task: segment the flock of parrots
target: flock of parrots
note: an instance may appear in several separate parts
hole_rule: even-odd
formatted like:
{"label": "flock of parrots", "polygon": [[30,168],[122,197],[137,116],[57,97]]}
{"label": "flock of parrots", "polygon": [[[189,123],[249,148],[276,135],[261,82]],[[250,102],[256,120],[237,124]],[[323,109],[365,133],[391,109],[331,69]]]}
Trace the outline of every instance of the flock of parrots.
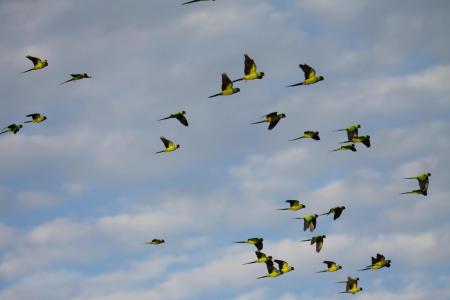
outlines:
{"label": "flock of parrots", "polygon": [[[244,243],[256,246],[256,260],[244,264],[264,263],[268,273],[258,278],[271,278],[281,276],[295,269],[285,261],[276,259],[261,252],[263,248],[263,237],[256,237],[235,243]],[[265,72],[259,72],[253,59],[245,53],[244,70],[244,77],[232,81],[226,73],[222,73],[222,81],[221,92],[208,97],[227,96],[240,92],[240,89],[233,86],[234,82],[263,79]],[[340,144],[345,144],[329,152],[344,150],[357,151],[355,144],[361,143],[370,149],[371,143],[369,135],[360,136],[358,131],[361,125],[355,124],[335,131],[346,131],[348,140]],[[337,206],[320,215],[315,214],[294,218],[303,220],[303,230],[313,232],[316,228],[317,219],[321,216],[332,214],[334,221],[338,219],[346,208],[345,206]],[[299,64],[305,76],[304,81],[286,87],[290,87],[314,84],[324,80],[324,76],[317,76],[315,70],[307,64]],[[413,194],[426,196],[428,191],[430,173],[426,172],[415,177],[404,178],[418,180],[419,188],[402,194]],[[383,254],[377,253],[375,257],[371,257],[371,264],[360,270],[377,270],[385,267],[389,268],[392,260],[386,259]],[[250,124],[268,123],[268,129],[271,130],[276,127],[280,120],[287,116],[283,113],[273,112],[263,116],[262,120]],[[344,293],[356,294],[364,289],[358,285],[359,277],[349,277],[344,281],[337,282],[346,284]],[[25,56],[33,63],[33,67],[21,73],[39,70],[48,66],[47,60],[31,56]],[[319,235],[301,241],[315,245],[315,251],[320,253],[327,235]],[[159,120],[177,119],[184,126],[189,126],[185,110],[171,114]],[[180,148],[179,144],[174,143],[165,137],[159,137],[166,148],[154,154],[174,151]],[[297,200],[286,200],[290,207],[277,209],[279,210],[298,211],[306,207]],[[299,137],[289,140],[291,141],[308,138],[318,141],[320,140],[318,131],[309,130]],[[333,261],[322,261],[328,268],[317,273],[340,271],[342,267]],[[33,113],[26,116],[33,118],[22,123],[41,123],[48,118],[38,113]],[[24,125],[14,123],[4,128],[0,134],[10,132],[16,135]],[[72,74],[70,79],[61,83],[62,84],[87,78],[91,78],[86,72],[77,74]],[[144,244],[157,245],[165,243],[164,239],[155,239]],[[183,5],[210,0],[194,0],[183,3]],[[276,268],[274,263],[278,264]]]}

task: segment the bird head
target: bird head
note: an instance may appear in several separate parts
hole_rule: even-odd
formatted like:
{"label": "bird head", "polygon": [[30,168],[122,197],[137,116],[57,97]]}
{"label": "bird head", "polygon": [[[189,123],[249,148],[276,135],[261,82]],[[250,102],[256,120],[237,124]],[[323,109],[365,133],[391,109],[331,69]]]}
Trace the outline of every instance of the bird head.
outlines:
{"label": "bird head", "polygon": [[363,288],[361,287],[360,286],[359,291],[363,291]]}
{"label": "bird head", "polygon": [[345,206],[341,206],[341,209],[344,210],[347,208]]}
{"label": "bird head", "polygon": [[43,120],[46,120],[48,118],[45,116],[43,116]]}
{"label": "bird head", "polygon": [[320,81],[324,80],[324,77],[323,76],[319,76],[318,79]]}
{"label": "bird head", "polygon": [[165,241],[166,240],[162,239],[161,242],[164,243]]}
{"label": "bird head", "polygon": [[268,260],[272,260],[272,256],[268,256],[267,258]]}
{"label": "bird head", "polygon": [[326,235],[322,235],[321,238],[326,238]]}
{"label": "bird head", "polygon": [[296,269],[293,267],[290,268],[291,271]]}
{"label": "bird head", "polygon": [[240,88],[233,88],[234,93],[240,92]]}
{"label": "bird head", "polygon": [[44,66],[48,66],[48,61],[46,60],[44,60],[43,63]]}
{"label": "bird head", "polygon": [[177,144],[176,147],[176,149],[181,148],[180,144]]}
{"label": "bird head", "polygon": [[186,115],[186,111],[183,110],[181,113],[184,115],[185,113]]}
{"label": "bird head", "polygon": [[431,173],[427,173],[427,176],[431,176]]}
{"label": "bird head", "polygon": [[313,218],[318,218],[318,216],[319,215],[315,214],[314,213]]}
{"label": "bird head", "polygon": [[19,123],[18,128],[22,128],[23,126],[24,125],[20,124]]}
{"label": "bird head", "polygon": [[263,72],[258,72],[257,74],[257,78],[260,79],[262,79],[265,75],[265,73]]}
{"label": "bird head", "polygon": [[306,208],[307,207],[303,204],[300,204],[301,209],[302,208]]}
{"label": "bird head", "polygon": [[342,267],[342,266],[338,266],[338,270],[343,268]]}
{"label": "bird head", "polygon": [[283,113],[281,113],[280,116],[280,118],[285,118],[287,116]]}
{"label": "bird head", "polygon": [[356,125],[357,128],[361,128],[361,125],[359,124]]}
{"label": "bird head", "polygon": [[83,73],[83,77],[86,78],[93,78],[87,74],[88,73]]}

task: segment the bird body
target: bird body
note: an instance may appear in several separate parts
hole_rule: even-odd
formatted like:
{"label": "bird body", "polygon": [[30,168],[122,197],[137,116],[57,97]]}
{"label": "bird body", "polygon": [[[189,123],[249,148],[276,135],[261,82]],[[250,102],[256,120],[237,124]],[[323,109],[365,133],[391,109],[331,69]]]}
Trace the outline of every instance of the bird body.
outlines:
{"label": "bird body", "polygon": [[408,177],[404,179],[417,179],[419,184],[419,190],[415,190],[411,192],[403,193],[404,194],[421,194],[426,196],[427,194],[428,189],[429,185],[429,178],[431,175],[431,173],[427,172],[414,177]]}
{"label": "bird body", "polygon": [[253,59],[251,58],[246,54],[243,56],[245,57],[244,66],[244,77],[241,78],[233,81],[234,82],[245,80],[245,81],[250,80],[261,79],[265,76],[264,72],[259,72],[257,71],[257,67]]}
{"label": "bird body", "polygon": [[302,205],[298,200],[286,200],[285,202],[289,203],[290,205],[290,207],[288,208],[283,208],[277,210],[284,210],[297,211],[306,207],[303,203]]}
{"label": "bird body", "polygon": [[255,253],[257,257],[257,260],[250,262],[244,264],[244,265],[256,263],[263,263],[267,262],[267,261],[272,259],[272,256],[268,256],[265,254],[259,251],[256,251]]}
{"label": "bird body", "polygon": [[305,131],[303,135],[297,138],[290,140],[291,141],[297,140],[305,138],[309,138],[313,139],[317,141],[320,140],[319,133],[318,131]]}
{"label": "bird body", "polygon": [[177,119],[180,123],[187,127],[189,125],[187,120],[185,116],[186,112],[187,111],[180,111],[182,112],[177,112],[170,115],[170,116],[157,120],[160,121],[161,121],[173,118]]}
{"label": "bird body", "polygon": [[282,273],[282,272],[276,268],[275,269],[274,264],[272,260],[272,259],[269,260],[265,262],[267,268],[268,274],[257,278],[257,279],[268,278],[272,278],[277,277],[283,274]]}
{"label": "bird body", "polygon": [[361,126],[360,124],[353,124],[355,125],[351,125],[345,128],[336,130],[337,131],[345,131],[347,132],[348,140],[352,140],[353,138],[358,136],[358,129],[362,127]]}
{"label": "bird body", "polygon": [[343,142],[340,143],[360,143],[364,144],[367,148],[370,148],[371,147],[370,136],[368,135],[364,135],[366,136],[356,136],[354,137],[350,140]]}
{"label": "bird body", "polygon": [[281,119],[285,118],[287,116],[283,113],[273,112],[263,116],[264,120],[252,123],[251,124],[269,123],[268,130],[272,130],[278,123]]}
{"label": "bird body", "polygon": [[15,134],[17,134],[23,126],[23,125],[13,123],[15,124],[10,124],[10,125],[4,128],[3,129],[1,133],[0,131],[0,134],[5,134],[3,133],[11,132]]}
{"label": "bird body", "polygon": [[311,245],[316,244],[316,251],[318,254],[321,250],[323,246],[324,240],[327,237],[324,235],[320,235],[322,236],[314,236],[310,239],[302,240],[302,242],[310,241],[310,243]]}
{"label": "bird body", "polygon": [[309,85],[314,84],[325,79],[324,78],[323,76],[316,76],[316,71],[311,67],[306,64],[300,64],[299,66],[302,70],[304,73],[305,77],[304,81],[289,86],[287,87],[291,87],[303,85]]}
{"label": "bird body", "polygon": [[61,83],[61,85],[69,82],[74,81],[80,80],[86,78],[93,78],[86,73],[79,73],[77,74],[70,74],[72,78],[68,80]]}
{"label": "bird body", "polygon": [[343,268],[342,267],[342,266],[336,264],[336,262],[332,261],[323,261],[323,263],[327,265],[327,269],[322,271],[317,272],[319,273],[328,272],[335,272]]}
{"label": "bird body", "polygon": [[339,206],[330,209],[329,212],[323,214],[320,216],[324,215],[328,215],[333,213],[334,214],[333,218],[334,220],[338,219],[341,216],[342,212],[347,208],[344,206]]}
{"label": "bird body", "polygon": [[382,268],[385,267],[389,268],[391,264],[391,260],[386,260],[384,256],[384,255],[377,253],[376,257],[372,257],[371,260],[371,265],[364,268],[359,271],[372,270],[377,270]]}
{"label": "bird body", "polygon": [[26,73],[32,71],[42,69],[49,65],[48,64],[47,60],[45,60],[35,57],[31,56],[27,56],[25,57],[32,61],[33,65],[33,67],[32,68],[27,70],[21,73]]}
{"label": "bird body", "polygon": [[333,152],[345,150],[349,150],[353,152],[357,152],[357,150],[355,146],[355,144],[347,144],[349,145],[344,145],[338,148],[332,150],[329,152]]}
{"label": "bird body", "polygon": [[240,90],[239,88],[235,88],[233,87],[233,83],[227,75],[228,74],[224,73],[222,75],[222,87],[221,85],[222,92],[216,94],[208,97],[209,98],[214,98],[212,97],[231,95],[240,92]]}
{"label": "bird body", "polygon": [[172,141],[169,140],[164,137],[161,136],[160,138],[166,148],[164,150],[156,152],[155,154],[166,152],[172,152],[180,148],[180,146],[179,144],[175,145]]}
{"label": "bird body", "polygon": [[294,267],[290,266],[289,265],[287,262],[280,260],[274,260],[274,262],[278,264],[279,268],[278,269],[282,275],[283,274],[284,274],[294,270]]}
{"label": "bird body", "polygon": [[23,122],[25,123],[39,123],[44,121],[48,118],[47,117],[42,115],[38,113],[34,113],[26,116],[26,117],[30,117],[33,119],[31,120]]}
{"label": "bird body", "polygon": [[305,232],[308,228],[311,232],[315,230],[316,226],[317,218],[320,217],[316,214],[312,214],[314,215],[309,215],[302,217],[294,218],[297,219],[303,219],[304,221],[304,226],[303,228]]}
{"label": "bird body", "polygon": [[146,244],[155,245],[159,245],[166,242],[164,241],[166,240],[160,239],[151,239],[153,240],[145,243]]}
{"label": "bird body", "polygon": [[245,241],[239,241],[234,243],[247,243],[245,244],[255,245],[255,246],[259,252],[260,251],[263,249],[263,238],[255,237],[254,238],[250,238]]}

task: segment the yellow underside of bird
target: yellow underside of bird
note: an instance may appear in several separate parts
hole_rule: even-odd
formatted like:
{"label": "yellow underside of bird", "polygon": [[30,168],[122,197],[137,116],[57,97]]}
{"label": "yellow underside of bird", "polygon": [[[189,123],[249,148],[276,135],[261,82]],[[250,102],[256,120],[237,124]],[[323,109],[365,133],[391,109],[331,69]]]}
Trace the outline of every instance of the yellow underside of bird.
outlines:
{"label": "yellow underside of bird", "polygon": [[257,74],[255,73],[251,73],[253,74],[246,75],[242,78],[245,80],[253,80],[257,79]]}
{"label": "yellow underside of bird", "polygon": [[321,80],[320,79],[319,77],[311,77],[313,78],[309,78],[303,81],[303,83],[304,85],[308,85],[316,83]]}
{"label": "yellow underside of bird", "polygon": [[45,117],[43,116],[39,116],[41,117],[32,120],[31,122],[34,123],[39,123],[44,121],[45,119]]}
{"label": "yellow underside of bird", "polygon": [[327,272],[335,272],[339,270],[337,265],[333,265],[333,266],[327,269]]}
{"label": "yellow underside of bird", "polygon": [[177,150],[177,146],[175,145],[171,145],[164,150],[166,152],[171,152]]}
{"label": "yellow underside of bird", "polygon": [[225,95],[231,95],[235,93],[233,89],[227,89],[221,92],[223,93],[220,94]]}

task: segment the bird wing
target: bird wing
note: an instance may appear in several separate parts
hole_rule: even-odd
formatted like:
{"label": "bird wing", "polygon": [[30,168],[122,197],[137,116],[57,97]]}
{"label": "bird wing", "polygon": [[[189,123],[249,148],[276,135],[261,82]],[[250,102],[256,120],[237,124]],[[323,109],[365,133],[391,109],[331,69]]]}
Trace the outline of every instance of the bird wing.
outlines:
{"label": "bird wing", "polygon": [[264,257],[265,257],[267,256],[263,253],[259,251],[255,251],[255,253],[258,259],[260,259]]}
{"label": "bird wing", "polygon": [[278,264],[279,268],[280,271],[284,269],[287,269],[288,264],[287,263],[287,262],[280,260],[274,260],[274,262]]}
{"label": "bird wing", "polygon": [[305,75],[305,80],[309,79],[310,78],[314,78],[316,73],[314,69],[306,64],[300,64],[299,66],[303,71]]}
{"label": "bird wing", "polygon": [[273,119],[269,124],[268,129],[270,130],[274,128],[278,123],[280,120],[278,117],[277,119]]}
{"label": "bird wing", "polygon": [[351,141],[353,138],[358,136],[358,128],[353,128],[349,130],[345,130],[347,131],[348,140]]}
{"label": "bird wing", "polygon": [[267,269],[269,274],[273,272],[274,268],[274,265],[272,260],[269,260],[265,262]]}
{"label": "bird wing", "polygon": [[255,242],[255,246],[257,249],[259,251],[263,249],[263,244],[262,240],[259,240],[256,244]]}
{"label": "bird wing", "polygon": [[221,86],[222,91],[229,89],[231,89],[233,88],[233,84],[231,80],[227,75],[228,74],[224,73],[222,75],[222,88]]}
{"label": "bird wing", "polygon": [[278,114],[278,112],[272,112],[268,114],[262,117],[265,117],[267,120],[267,118],[271,118],[277,116]]}
{"label": "bird wing", "polygon": [[343,211],[342,209],[338,208],[337,207],[334,211],[334,220],[338,219],[341,215]]}
{"label": "bird wing", "polygon": [[299,205],[299,201],[297,200],[286,200],[285,202],[289,203],[291,208],[292,206],[296,205]]}
{"label": "bird wing", "polygon": [[40,60],[41,62],[41,59],[36,57],[31,56],[27,56],[25,57],[32,61],[32,62],[35,66]]}
{"label": "bird wing", "polygon": [[176,117],[177,120],[185,126],[188,126],[189,125],[187,120],[186,117],[182,114],[178,114]]}
{"label": "bird wing", "polygon": [[256,73],[256,69],[257,69],[256,65],[253,59],[251,58],[246,54],[245,55],[244,54],[245,58],[244,66],[245,64],[244,73],[246,75],[248,75]]}
{"label": "bird wing", "polygon": [[361,143],[363,143],[366,147],[370,148],[371,147],[370,136],[366,136],[368,137],[366,138],[361,139]]}
{"label": "bird wing", "polygon": [[331,266],[335,265],[335,262],[331,261],[324,261],[322,262],[326,264],[328,268],[333,267]]}
{"label": "bird wing", "polygon": [[322,248],[323,244],[323,239],[321,238],[317,240],[316,243],[316,252],[320,252]]}
{"label": "bird wing", "polygon": [[31,118],[36,119],[41,115],[39,113],[33,113],[25,116],[28,117],[33,117]]}
{"label": "bird wing", "polygon": [[419,184],[420,190],[425,191],[429,190],[428,189],[429,184],[429,180],[427,176],[425,180],[419,180]]}
{"label": "bird wing", "polygon": [[166,148],[167,148],[171,145],[173,145],[173,142],[161,136],[160,138]]}

